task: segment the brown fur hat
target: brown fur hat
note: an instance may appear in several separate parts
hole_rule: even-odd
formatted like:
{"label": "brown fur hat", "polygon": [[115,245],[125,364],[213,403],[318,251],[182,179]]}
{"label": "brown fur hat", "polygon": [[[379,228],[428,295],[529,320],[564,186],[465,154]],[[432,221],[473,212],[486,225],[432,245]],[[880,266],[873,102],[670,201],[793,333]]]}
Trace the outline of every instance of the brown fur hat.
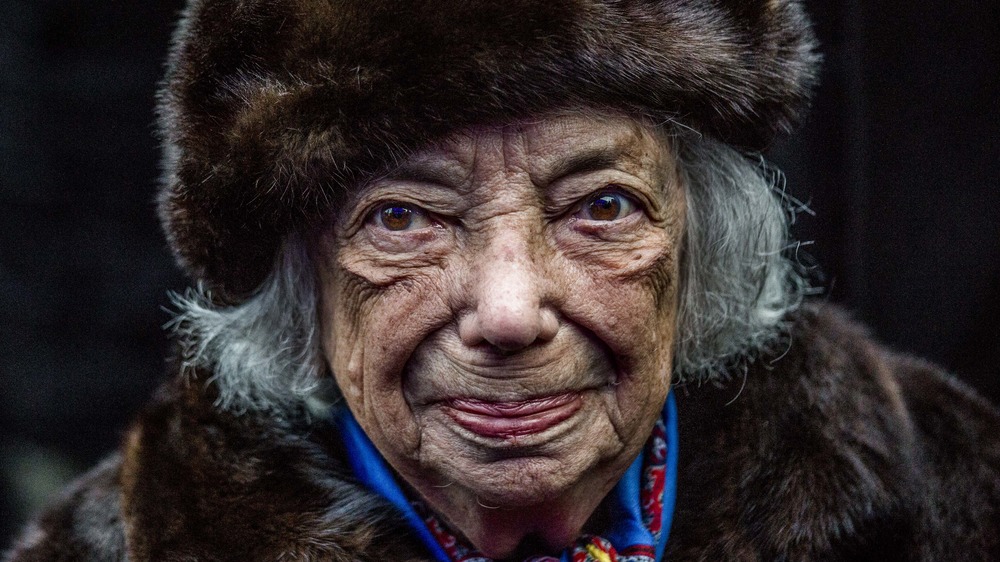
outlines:
{"label": "brown fur hat", "polygon": [[818,60],[809,24],[797,0],[191,0],[176,36],[160,104],[166,170],[159,210],[172,246],[183,267],[224,301],[237,302],[252,293],[270,269],[283,236],[327,218],[343,192],[415,149],[466,127],[507,122],[549,111],[583,106],[610,109],[663,122],[674,121],[742,148],[761,149],[778,133],[790,130],[806,107]]}

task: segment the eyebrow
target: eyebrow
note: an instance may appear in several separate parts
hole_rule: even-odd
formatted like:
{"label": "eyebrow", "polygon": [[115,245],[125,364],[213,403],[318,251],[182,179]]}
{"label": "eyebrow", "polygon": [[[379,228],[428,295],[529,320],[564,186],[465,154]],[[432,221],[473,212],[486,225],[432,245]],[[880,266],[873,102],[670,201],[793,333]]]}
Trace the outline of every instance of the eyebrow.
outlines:
{"label": "eyebrow", "polygon": [[[557,159],[547,172],[535,181],[539,185],[548,185],[558,179],[568,176],[612,168],[630,157],[631,142],[619,142],[614,144],[585,148],[579,152]],[[437,184],[457,188],[467,182],[468,176],[463,170],[430,162],[415,161],[403,163],[385,173],[381,179]]]}
{"label": "eyebrow", "polygon": [[467,181],[467,175],[463,171],[450,167],[428,162],[415,161],[403,163],[387,172],[382,179],[437,184],[454,188],[458,187]]}
{"label": "eyebrow", "polygon": [[611,168],[623,160],[627,152],[626,148],[620,145],[604,146],[591,148],[559,159],[544,176],[539,179],[541,185],[547,185],[556,180],[568,176]]}

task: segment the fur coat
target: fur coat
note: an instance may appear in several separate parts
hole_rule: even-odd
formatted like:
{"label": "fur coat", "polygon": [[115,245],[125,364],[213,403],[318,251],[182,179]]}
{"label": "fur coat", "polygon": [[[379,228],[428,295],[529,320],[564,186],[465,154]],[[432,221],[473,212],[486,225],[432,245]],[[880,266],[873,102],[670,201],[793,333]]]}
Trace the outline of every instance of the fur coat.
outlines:
{"label": "fur coat", "polygon": [[[673,562],[695,560],[1000,560],[1000,413],[960,383],[928,363],[885,349],[833,306],[808,306],[794,315],[788,345],[771,357],[760,357],[744,376],[716,386],[675,387],[680,418],[680,469],[676,510],[665,559]],[[232,415],[214,407],[211,388],[177,381],[165,387],[127,434],[121,450],[83,478],[27,529],[5,560],[12,562],[60,560],[144,561],[427,560],[426,553],[390,505],[360,488],[349,474],[340,443],[326,420],[275,420],[262,415]]]}

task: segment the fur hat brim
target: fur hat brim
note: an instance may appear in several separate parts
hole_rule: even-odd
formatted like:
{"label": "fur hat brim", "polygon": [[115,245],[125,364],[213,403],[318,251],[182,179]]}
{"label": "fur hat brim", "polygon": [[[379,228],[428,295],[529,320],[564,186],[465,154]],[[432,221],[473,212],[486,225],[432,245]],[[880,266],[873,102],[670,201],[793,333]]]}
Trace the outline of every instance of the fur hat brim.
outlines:
{"label": "fur hat brim", "polygon": [[614,110],[661,123],[675,122],[744,149],[763,149],[777,134],[791,129],[807,106],[818,60],[810,27],[798,2],[791,0],[551,0],[545,1],[229,0],[191,0],[177,34],[160,100],[160,118],[166,157],[160,212],[171,244],[183,268],[232,303],[251,294],[271,268],[281,240],[292,230],[306,228],[327,217],[342,193],[413,150],[467,127],[509,122],[559,109],[586,107]]}

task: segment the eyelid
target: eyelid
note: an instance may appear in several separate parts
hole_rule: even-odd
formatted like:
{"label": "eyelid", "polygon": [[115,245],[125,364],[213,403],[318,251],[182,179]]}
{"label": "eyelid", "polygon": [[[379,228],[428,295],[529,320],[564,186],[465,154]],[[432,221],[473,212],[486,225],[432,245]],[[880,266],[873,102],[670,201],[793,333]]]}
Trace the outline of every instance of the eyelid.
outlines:
{"label": "eyelid", "polygon": [[656,201],[653,195],[643,190],[632,188],[625,184],[615,183],[615,189],[620,190],[623,194],[634,202],[639,210],[648,213],[654,212],[660,207],[660,203]]}
{"label": "eyelid", "polygon": [[[573,216],[581,220],[609,223],[622,220],[638,212],[643,211],[643,205],[627,189],[623,189],[619,186],[608,186],[604,188],[596,191],[584,198],[575,208],[575,212]],[[589,216],[590,212],[590,206],[598,199],[609,195],[613,195],[619,197],[623,201],[623,207],[619,211],[619,215],[614,218],[608,219],[602,219]]]}
{"label": "eyelid", "polygon": [[[429,227],[434,225],[434,221],[430,212],[421,206],[407,201],[391,200],[385,200],[377,202],[369,208],[364,217],[364,224],[373,224],[388,232],[394,232],[398,233],[409,232]],[[390,207],[402,207],[411,210],[411,217],[414,222],[421,221],[420,225],[412,225],[404,229],[396,230],[387,227],[383,221],[382,212]]]}
{"label": "eyelid", "polygon": [[436,220],[461,214],[461,202],[455,190],[441,185],[409,180],[396,179],[381,177],[362,187],[345,207],[345,215],[349,217],[346,223],[359,229],[366,222],[371,212],[385,203],[400,203],[418,207],[426,214]]}
{"label": "eyelid", "polygon": [[656,196],[658,192],[655,186],[649,184],[648,179],[618,167],[607,167],[563,176],[547,185],[546,190],[550,193],[553,215],[561,214],[558,209],[570,209],[595,193],[604,189],[618,189],[646,210],[656,212],[660,206]]}

